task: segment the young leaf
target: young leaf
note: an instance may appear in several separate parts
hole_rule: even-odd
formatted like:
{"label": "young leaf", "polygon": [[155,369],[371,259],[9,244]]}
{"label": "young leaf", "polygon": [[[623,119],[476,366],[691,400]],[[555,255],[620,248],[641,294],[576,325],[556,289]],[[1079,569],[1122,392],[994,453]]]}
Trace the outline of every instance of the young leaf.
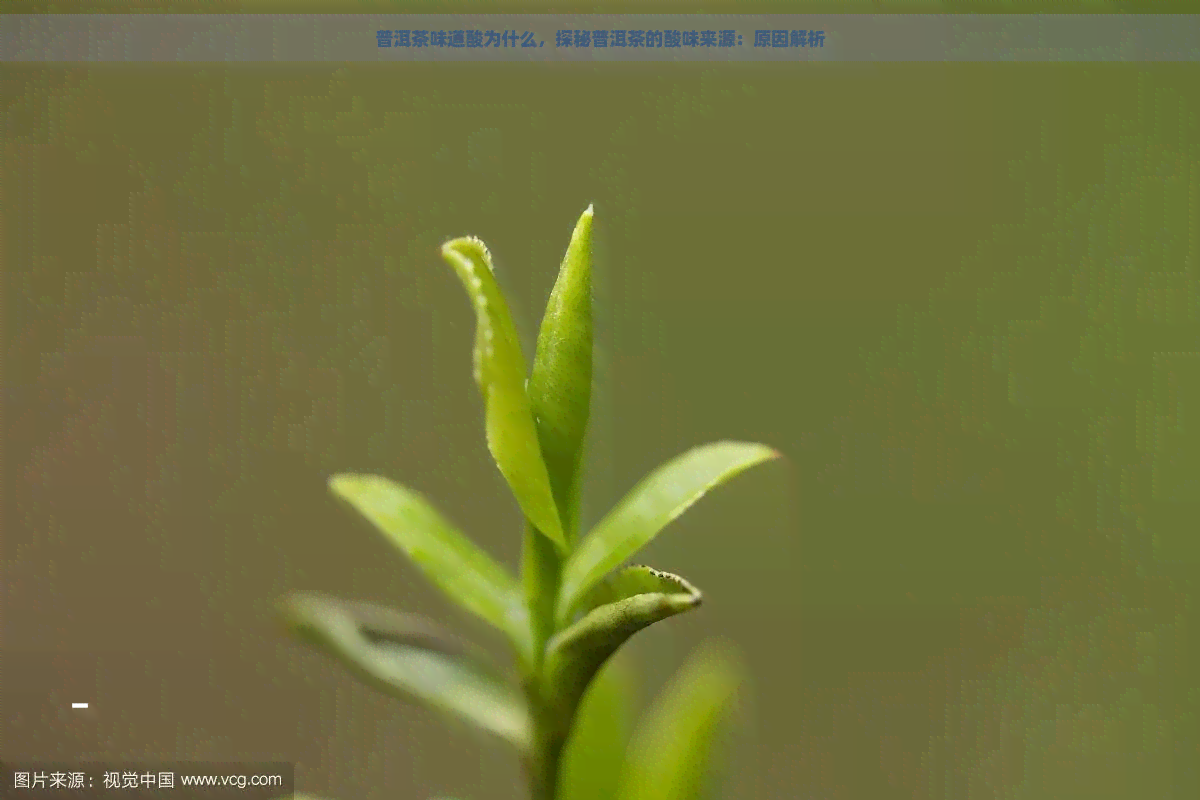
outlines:
{"label": "young leaf", "polygon": [[743,671],[733,654],[709,646],[692,657],[642,719],[628,747],[626,765],[620,778],[617,800],[699,800],[704,794],[710,776],[715,744],[722,730],[722,724],[733,704]]}
{"label": "young leaf", "polygon": [[559,782],[559,800],[611,800],[615,795],[627,745],[632,731],[635,684],[633,673],[621,655],[617,654],[609,660],[592,681],[579,706],[563,753]]}
{"label": "young leaf", "polygon": [[566,562],[557,605],[557,620],[562,625],[571,616],[582,596],[613,568],[633,555],[654,538],[662,528],[681,514],[710,490],[756,464],[778,456],[776,451],[761,444],[721,441],[692,449],[655,470],[629,493],[582,541]]}
{"label": "young leaf", "polygon": [[513,576],[446,520],[420,494],[379,476],[343,474],[331,477],[329,485],[334,494],[356,509],[414,562],[440,588],[455,602],[507,633],[519,651],[528,650],[528,624],[519,588]]}
{"label": "young leaf", "polygon": [[482,242],[472,236],[448,241],[441,247],[442,256],[455,271],[471,299],[477,319],[474,355],[474,377],[484,397],[488,447],[500,471],[509,485],[523,513],[545,535],[561,547],[566,546],[526,389],[525,363],[510,312],[493,274],[490,256]]}
{"label": "young leaf", "polygon": [[542,449],[562,522],[571,540],[575,523],[575,489],[588,420],[591,394],[593,332],[591,278],[591,234],[593,210],[590,204],[576,224],[542,320],[528,391]]}
{"label": "young leaf", "polygon": [[644,566],[631,566],[616,573],[589,594],[584,604],[586,612],[580,619],[553,637],[547,645],[546,667],[547,683],[559,708],[568,713],[573,709],[589,683],[608,658],[631,636],[653,623],[695,607],[701,603],[701,593],[680,577]]}
{"label": "young leaf", "polygon": [[344,602],[315,593],[296,593],[284,600],[280,610],[292,631],[336,657],[367,683],[393,696],[414,699],[460,717],[506,740],[524,752],[530,743],[530,721],[524,698],[508,683],[491,669],[480,652],[442,632],[437,626],[423,619],[368,604]]}

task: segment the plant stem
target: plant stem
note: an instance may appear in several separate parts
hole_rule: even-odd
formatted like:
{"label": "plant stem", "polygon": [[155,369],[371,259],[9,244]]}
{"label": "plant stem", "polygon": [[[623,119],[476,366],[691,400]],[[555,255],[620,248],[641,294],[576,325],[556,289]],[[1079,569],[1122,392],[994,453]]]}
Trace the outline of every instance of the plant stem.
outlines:
{"label": "plant stem", "polygon": [[538,701],[538,707],[534,714],[534,751],[526,765],[530,788],[530,800],[556,800],[557,788],[562,751],[565,739],[561,732],[561,722],[548,713],[546,707]]}
{"label": "plant stem", "polygon": [[556,546],[527,521],[525,526],[523,546],[523,564],[522,571],[526,600],[530,613],[533,648],[533,675],[540,677],[541,667],[545,646],[553,632],[554,622],[554,608],[560,584],[562,560]]}
{"label": "plant stem", "polygon": [[528,665],[525,680],[525,691],[530,707],[534,727],[531,753],[526,762],[532,800],[553,800],[556,796],[558,773],[566,726],[552,703],[548,702],[543,667],[546,644],[554,630],[554,611],[561,578],[562,558],[555,545],[527,520],[524,531],[522,576],[527,604],[529,609],[533,648],[532,663]]}

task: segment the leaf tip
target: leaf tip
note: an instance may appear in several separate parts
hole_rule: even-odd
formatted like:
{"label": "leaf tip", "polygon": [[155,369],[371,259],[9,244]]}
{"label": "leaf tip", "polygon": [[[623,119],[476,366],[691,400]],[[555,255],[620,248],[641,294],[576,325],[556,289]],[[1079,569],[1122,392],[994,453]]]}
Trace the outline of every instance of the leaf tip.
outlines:
{"label": "leaf tip", "polygon": [[340,497],[349,499],[354,494],[356,489],[361,489],[368,485],[374,480],[373,476],[348,473],[342,473],[331,476],[326,483],[331,492]]}
{"label": "leaf tip", "polygon": [[[469,271],[472,267],[476,258],[483,261],[488,270],[492,272],[492,264],[490,253],[482,240],[474,236],[464,236],[447,241],[440,248],[443,258],[451,262],[453,266],[461,267]],[[466,264],[455,263],[461,260],[465,260]]]}
{"label": "leaf tip", "polygon": [[289,633],[303,635],[309,627],[314,605],[317,601],[317,596],[311,592],[293,592],[275,599],[274,608],[277,619]]}
{"label": "leaf tip", "polygon": [[757,442],[730,440],[724,440],[715,443],[716,447],[725,446],[731,446],[739,448],[746,452],[754,454],[750,465],[784,458],[783,453],[772,446]]}
{"label": "leaf tip", "polygon": [[575,234],[572,238],[574,239],[583,236],[590,237],[593,218],[594,216],[594,209],[593,204],[589,204],[577,222]]}
{"label": "leaf tip", "polygon": [[549,539],[556,547],[561,554],[565,555],[568,549],[567,544],[560,520],[556,512],[551,516],[546,517],[547,520],[553,520],[554,526],[548,529],[538,526],[538,530]]}

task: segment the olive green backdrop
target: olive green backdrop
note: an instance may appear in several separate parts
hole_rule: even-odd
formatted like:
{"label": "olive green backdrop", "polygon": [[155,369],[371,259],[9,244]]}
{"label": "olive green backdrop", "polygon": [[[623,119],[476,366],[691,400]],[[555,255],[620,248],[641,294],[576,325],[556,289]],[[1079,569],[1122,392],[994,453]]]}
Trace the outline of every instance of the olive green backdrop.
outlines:
{"label": "olive green backdrop", "polygon": [[[520,517],[484,447],[480,401],[469,370],[474,317],[436,246],[451,236],[478,234],[491,248],[529,350],[573,222],[590,201],[596,203],[597,388],[585,522],[593,522],[652,466],[714,437],[763,440],[788,457],[738,479],[681,518],[643,555],[647,563],[685,575],[707,592],[703,609],[645,632],[630,645],[649,698],[700,640],[722,635],[743,648],[752,673],[753,711],[728,797],[1194,797],[1197,790],[1196,518],[1200,400],[1200,82],[1193,66],[787,64],[473,65],[4,68],[4,702],[0,748],[6,758],[294,760],[299,788],[336,798],[519,797],[517,763],[501,746],[359,686],[336,665],[281,636],[270,611],[275,597],[297,587],[391,603],[451,622],[498,651],[499,641],[441,599],[401,557],[328,497],[323,481],[333,471],[376,471],[422,490],[497,557],[517,564]],[[83,695],[94,707],[81,714],[60,710]]]}

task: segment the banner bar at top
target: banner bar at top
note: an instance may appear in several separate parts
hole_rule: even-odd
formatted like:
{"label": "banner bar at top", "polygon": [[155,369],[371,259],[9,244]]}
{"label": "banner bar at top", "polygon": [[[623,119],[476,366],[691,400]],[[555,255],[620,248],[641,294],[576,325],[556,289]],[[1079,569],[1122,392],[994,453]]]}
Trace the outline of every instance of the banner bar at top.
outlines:
{"label": "banner bar at top", "polygon": [[1010,61],[1029,62],[1200,61],[1200,15],[452,15],[13,15],[0,16],[0,60],[7,62],[330,62],[455,61],[577,62],[657,61],[850,62]]}

